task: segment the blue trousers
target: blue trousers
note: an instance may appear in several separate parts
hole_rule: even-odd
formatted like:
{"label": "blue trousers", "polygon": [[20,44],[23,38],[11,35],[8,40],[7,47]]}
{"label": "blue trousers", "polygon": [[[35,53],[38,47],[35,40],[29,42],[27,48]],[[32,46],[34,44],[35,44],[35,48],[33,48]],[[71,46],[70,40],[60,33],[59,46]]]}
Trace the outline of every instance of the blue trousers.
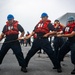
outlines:
{"label": "blue trousers", "polygon": [[35,39],[33,43],[31,48],[27,54],[26,59],[25,57],[26,68],[28,65],[29,61],[31,58],[31,56],[32,58],[35,54],[40,48],[44,50],[47,54],[51,60],[54,66],[54,67],[59,68],[60,66],[60,65],[55,55],[54,56],[54,51],[53,51],[51,46],[50,43],[47,38],[39,38]]}
{"label": "blue trousers", "polygon": [[55,37],[54,40],[54,52],[56,55],[57,57],[58,55],[59,50],[64,43],[63,38],[61,37]]}
{"label": "blue trousers", "polygon": [[18,61],[20,66],[23,67],[25,67],[25,63],[23,53],[22,53],[19,41],[15,41],[17,42],[5,43],[3,44],[0,51],[0,64],[1,64],[3,59],[10,48],[12,49]]}
{"label": "blue trousers", "polygon": [[61,48],[58,55],[59,61],[61,61],[68,52],[71,51],[71,61],[75,66],[75,43],[73,43],[68,40],[67,39],[67,43],[66,41],[63,46]]}

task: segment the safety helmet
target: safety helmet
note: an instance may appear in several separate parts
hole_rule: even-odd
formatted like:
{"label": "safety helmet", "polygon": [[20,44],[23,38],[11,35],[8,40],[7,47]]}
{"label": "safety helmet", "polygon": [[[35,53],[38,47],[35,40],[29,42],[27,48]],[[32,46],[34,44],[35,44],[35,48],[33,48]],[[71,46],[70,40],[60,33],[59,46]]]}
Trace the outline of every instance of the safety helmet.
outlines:
{"label": "safety helmet", "polygon": [[7,16],[7,20],[11,20],[15,18],[14,17],[12,14],[10,14]]}
{"label": "safety helmet", "polygon": [[41,18],[46,17],[48,17],[48,14],[46,13],[42,13],[41,16]]}
{"label": "safety helmet", "polygon": [[70,16],[68,19],[68,23],[70,21],[74,21],[75,19],[73,16]]}

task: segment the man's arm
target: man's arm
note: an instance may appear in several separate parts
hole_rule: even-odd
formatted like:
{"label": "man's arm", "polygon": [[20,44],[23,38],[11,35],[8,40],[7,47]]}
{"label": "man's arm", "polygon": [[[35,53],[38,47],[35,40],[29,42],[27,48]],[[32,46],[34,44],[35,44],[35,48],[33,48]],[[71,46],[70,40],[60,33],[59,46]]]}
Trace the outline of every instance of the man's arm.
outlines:
{"label": "man's arm", "polygon": [[0,42],[4,37],[4,33],[1,33],[0,38]]}
{"label": "man's arm", "polygon": [[59,24],[64,28],[65,26],[63,24]]}
{"label": "man's arm", "polygon": [[32,37],[30,36],[32,36],[36,33],[33,31],[30,35],[25,37],[24,39],[28,39]]}
{"label": "man's arm", "polygon": [[2,32],[0,36],[0,42],[5,36],[6,24],[3,28]]}
{"label": "man's arm", "polygon": [[73,32],[69,34],[60,34],[56,36],[60,37],[71,37],[75,36],[75,31],[71,31]]}
{"label": "man's arm", "polygon": [[23,39],[25,32],[22,26],[20,25],[18,25],[18,29],[21,33],[19,38],[17,39],[19,40]]}
{"label": "man's arm", "polygon": [[48,26],[48,29],[52,31],[44,35],[44,37],[47,37],[51,35],[53,36],[56,35],[57,31],[56,33],[54,26],[50,23]]}
{"label": "man's arm", "polygon": [[51,35],[52,36],[56,36],[57,32],[55,31],[51,31],[53,32],[50,32],[44,35],[43,37],[47,37]]}
{"label": "man's arm", "polygon": [[[68,34],[63,34],[65,33],[57,35],[59,37],[71,37],[75,36],[75,26],[72,32]],[[64,31],[64,30],[63,29],[63,31]]]}
{"label": "man's arm", "polygon": [[25,32],[21,32],[21,33],[20,37],[24,37]]}

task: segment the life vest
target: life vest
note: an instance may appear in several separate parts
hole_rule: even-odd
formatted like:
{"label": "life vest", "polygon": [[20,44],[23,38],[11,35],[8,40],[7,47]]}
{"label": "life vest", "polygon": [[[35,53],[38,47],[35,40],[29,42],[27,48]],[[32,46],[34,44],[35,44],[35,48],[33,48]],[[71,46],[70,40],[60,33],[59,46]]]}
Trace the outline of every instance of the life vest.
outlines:
{"label": "life vest", "polygon": [[[56,29],[57,32],[59,32],[63,30],[63,25],[62,27],[60,23],[59,25]],[[54,29],[56,25],[57,24],[54,24]]]}
{"label": "life vest", "polygon": [[75,26],[75,22],[71,24],[67,24],[67,25],[64,30],[64,34],[68,34],[72,32],[73,31]]}
{"label": "life vest", "polygon": [[36,26],[35,29],[35,33],[48,33],[50,31],[48,27],[48,24],[52,22],[49,20],[48,20],[44,23],[43,23],[42,19]]}
{"label": "life vest", "polygon": [[33,37],[35,40],[37,38],[37,34],[34,34]]}
{"label": "life vest", "polygon": [[14,21],[11,26],[7,20],[6,25],[5,35],[10,35],[15,34],[19,34],[18,27],[18,21]]}

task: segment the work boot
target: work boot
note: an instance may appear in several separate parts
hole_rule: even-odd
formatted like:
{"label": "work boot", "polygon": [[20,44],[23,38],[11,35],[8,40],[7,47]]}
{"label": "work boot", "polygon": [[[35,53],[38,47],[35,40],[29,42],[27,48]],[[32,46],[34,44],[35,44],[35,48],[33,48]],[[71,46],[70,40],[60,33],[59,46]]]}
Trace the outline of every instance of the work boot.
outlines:
{"label": "work boot", "polygon": [[[54,65],[53,69],[57,69]],[[62,68],[61,65],[60,68]]]}
{"label": "work boot", "polygon": [[22,67],[21,70],[22,72],[27,73],[27,69]]}
{"label": "work boot", "polygon": [[0,70],[1,72],[1,67]]}
{"label": "work boot", "polygon": [[73,72],[72,70],[71,74],[75,74],[75,69],[73,69]]}
{"label": "work boot", "polygon": [[61,68],[58,68],[57,71],[59,73],[63,72],[62,71]]}
{"label": "work boot", "polygon": [[53,67],[53,69],[58,69],[55,67]]}

